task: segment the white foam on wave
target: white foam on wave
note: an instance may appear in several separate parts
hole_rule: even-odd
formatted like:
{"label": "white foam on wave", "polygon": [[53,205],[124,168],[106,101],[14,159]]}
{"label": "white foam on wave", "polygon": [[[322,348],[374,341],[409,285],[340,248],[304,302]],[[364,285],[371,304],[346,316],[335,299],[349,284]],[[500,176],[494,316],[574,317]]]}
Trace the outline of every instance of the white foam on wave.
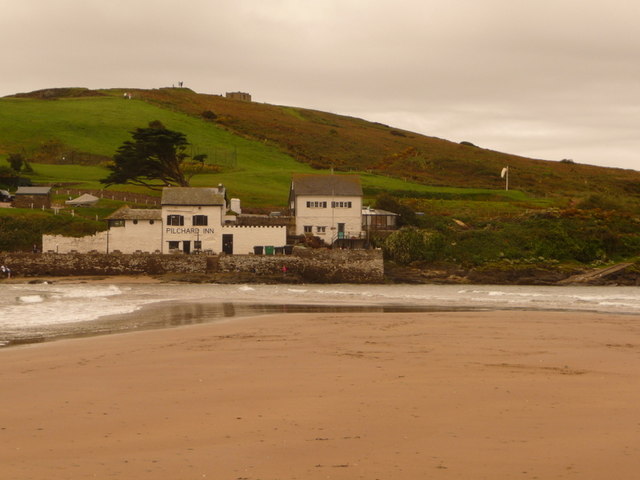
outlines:
{"label": "white foam on wave", "polygon": [[249,291],[255,291],[255,288],[248,286],[244,285],[240,287],[237,289],[240,291],[248,292]]}
{"label": "white foam on wave", "polygon": [[17,300],[22,303],[40,303],[45,301],[45,298],[41,295],[26,295],[22,296],[19,296]]}
{"label": "white foam on wave", "polygon": [[76,288],[67,290],[60,293],[63,297],[68,298],[86,298],[105,297],[109,297],[123,294],[122,290],[116,285],[110,285],[106,287],[102,287]]}

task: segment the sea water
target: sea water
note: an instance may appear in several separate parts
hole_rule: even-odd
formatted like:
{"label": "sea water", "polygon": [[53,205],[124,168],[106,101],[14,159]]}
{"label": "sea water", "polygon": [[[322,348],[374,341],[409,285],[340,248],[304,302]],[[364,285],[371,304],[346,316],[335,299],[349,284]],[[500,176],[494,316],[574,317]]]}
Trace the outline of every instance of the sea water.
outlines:
{"label": "sea water", "polygon": [[[222,318],[270,313],[314,311],[416,311],[479,310],[548,310],[585,311],[640,315],[640,287],[563,287],[525,286],[392,285],[240,285],[194,284],[128,284],[124,285],[55,283],[51,284],[0,284],[0,346],[70,335],[103,333],[141,328],[150,328],[218,320]],[[143,318],[138,315],[128,315],[144,307],[153,308],[154,313]]]}

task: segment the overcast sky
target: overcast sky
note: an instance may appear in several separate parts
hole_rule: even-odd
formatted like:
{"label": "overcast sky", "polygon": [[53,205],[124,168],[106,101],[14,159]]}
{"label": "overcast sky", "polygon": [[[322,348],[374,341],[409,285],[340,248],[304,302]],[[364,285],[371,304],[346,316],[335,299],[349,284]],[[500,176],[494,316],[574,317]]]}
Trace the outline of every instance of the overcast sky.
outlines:
{"label": "overcast sky", "polygon": [[0,58],[2,62],[0,96],[52,87],[125,88],[160,88],[181,82],[199,93],[249,92],[257,102],[312,108],[366,119],[457,142],[468,141],[482,147],[547,160],[571,159],[580,163],[640,169],[640,0],[157,0],[0,0]]}

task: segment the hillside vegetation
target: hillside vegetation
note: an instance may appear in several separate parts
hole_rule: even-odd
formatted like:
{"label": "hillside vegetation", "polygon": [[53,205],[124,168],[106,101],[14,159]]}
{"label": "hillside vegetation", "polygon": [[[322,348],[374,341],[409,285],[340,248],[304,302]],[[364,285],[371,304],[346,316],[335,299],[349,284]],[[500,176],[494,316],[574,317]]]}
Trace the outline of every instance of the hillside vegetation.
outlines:
{"label": "hillside vegetation", "polygon": [[[199,94],[184,88],[149,90],[123,89],[95,90],[74,88],[45,90],[0,98],[0,169],[8,153],[22,153],[34,171],[26,176],[36,183],[100,190],[112,156],[133,130],[155,120],[186,135],[194,154],[207,154],[207,170],[192,178],[192,186],[225,184],[231,196],[241,198],[243,207],[251,211],[285,210],[291,174],[333,171],[360,174],[365,190],[365,203],[384,207],[381,197],[390,197],[405,224],[415,225],[428,235],[418,242],[423,253],[403,254],[382,238],[377,240],[391,258],[404,262],[451,262],[477,265],[492,261],[558,260],[587,263],[634,257],[640,245],[635,217],[640,211],[640,172],[577,164],[570,161],[542,161],[494,151],[467,142],[455,143],[356,118],[301,108],[231,100],[218,95]],[[140,187],[116,184],[108,189],[157,195]],[[92,220],[117,206],[117,202],[83,215]],[[505,191],[500,172],[507,164],[510,168],[510,191]],[[59,220],[41,227],[58,232],[68,228]]]}

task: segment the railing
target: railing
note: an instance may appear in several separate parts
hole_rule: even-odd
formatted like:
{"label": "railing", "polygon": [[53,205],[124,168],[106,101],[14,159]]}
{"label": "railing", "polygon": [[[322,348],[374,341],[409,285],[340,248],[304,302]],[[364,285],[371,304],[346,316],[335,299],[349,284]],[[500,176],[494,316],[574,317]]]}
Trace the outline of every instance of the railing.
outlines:
{"label": "railing", "polygon": [[347,231],[345,232],[337,232],[332,238],[330,244],[333,245],[336,241],[341,240],[351,240],[366,239],[368,233],[364,231],[357,231],[355,232]]}

